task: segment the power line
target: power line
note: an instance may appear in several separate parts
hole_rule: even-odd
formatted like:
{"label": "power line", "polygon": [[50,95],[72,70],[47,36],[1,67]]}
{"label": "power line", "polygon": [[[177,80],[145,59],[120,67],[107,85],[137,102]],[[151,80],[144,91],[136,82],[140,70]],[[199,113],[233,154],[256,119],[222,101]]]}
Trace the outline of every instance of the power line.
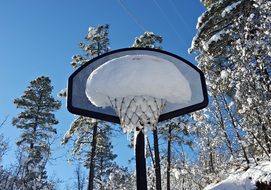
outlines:
{"label": "power line", "polygon": [[122,8],[125,12],[135,23],[143,32],[147,31],[146,29],[138,20],[132,13],[125,5],[122,1],[123,0],[116,0],[118,3]]}
{"label": "power line", "polygon": [[177,15],[177,16],[179,19],[185,26],[188,32],[192,31],[191,30],[188,26],[187,22],[186,21],[183,17],[179,12],[177,8],[175,7],[177,7],[173,0],[169,0],[170,3],[174,11]]}
{"label": "power line", "polygon": [[174,26],[175,25],[172,25],[167,15],[160,5],[158,3],[156,0],[153,0],[153,1],[156,5],[160,11],[163,15],[167,23],[173,31],[175,33],[176,37],[180,38],[178,39],[182,41],[182,39]]}

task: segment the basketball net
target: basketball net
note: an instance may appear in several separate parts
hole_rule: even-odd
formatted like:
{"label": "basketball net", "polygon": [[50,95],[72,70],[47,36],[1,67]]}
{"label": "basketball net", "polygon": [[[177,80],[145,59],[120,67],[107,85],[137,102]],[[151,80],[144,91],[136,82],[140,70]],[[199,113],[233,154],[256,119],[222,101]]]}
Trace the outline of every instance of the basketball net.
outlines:
{"label": "basketball net", "polygon": [[123,128],[124,132],[130,133],[136,129],[137,131],[144,130],[143,133],[144,132],[148,129],[146,128],[151,128],[151,129],[157,125],[159,117],[162,111],[165,106],[165,102],[167,102],[163,99],[156,98],[149,96],[127,96],[129,97],[114,98],[108,97],[110,101],[112,107],[115,111],[118,116],[119,116],[121,125]]}

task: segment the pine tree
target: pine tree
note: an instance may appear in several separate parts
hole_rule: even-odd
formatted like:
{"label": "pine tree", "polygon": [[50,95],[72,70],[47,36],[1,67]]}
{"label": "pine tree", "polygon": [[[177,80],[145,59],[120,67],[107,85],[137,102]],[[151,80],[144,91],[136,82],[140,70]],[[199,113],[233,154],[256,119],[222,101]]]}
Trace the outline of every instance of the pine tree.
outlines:
{"label": "pine tree", "polygon": [[[173,176],[172,172],[174,171],[174,165],[180,162],[186,154],[183,150],[190,148],[190,152],[191,151],[193,135],[192,137],[192,131],[189,129],[192,121],[191,116],[187,115],[179,117],[159,123],[157,128],[159,129],[159,136],[161,141],[160,144],[164,144],[166,146],[162,146],[162,150],[159,152],[163,155],[161,159],[161,181],[162,189],[172,189],[172,187],[175,187],[176,183],[174,185],[174,180],[172,180],[172,176]],[[178,171],[183,172],[185,169],[180,166]]]}
{"label": "pine tree", "polygon": [[18,147],[22,151],[23,155],[22,163],[21,164],[23,168],[20,174],[20,180],[22,184],[21,189],[25,189],[29,190],[34,189],[52,189],[51,183],[48,183],[45,166],[51,154],[50,141],[53,136],[57,131],[53,126],[58,123],[53,112],[57,111],[61,106],[60,102],[54,99],[51,95],[53,88],[50,79],[47,77],[42,76],[30,82],[30,84],[22,96],[14,100],[16,107],[23,110],[13,120],[13,125],[22,130],[21,136],[17,142]]}
{"label": "pine tree", "polygon": [[144,32],[144,34],[139,36],[140,37],[136,37],[132,46],[133,47],[151,48],[158,49],[162,49],[161,44],[163,40],[163,38],[161,36],[157,35],[152,32]]}
{"label": "pine tree", "polygon": [[80,164],[78,164],[75,169],[74,172],[76,180],[76,182],[74,184],[74,189],[80,190],[84,190],[86,188],[84,188],[86,181],[85,173],[83,172],[81,166],[80,168]]}
{"label": "pine tree", "polygon": [[[105,184],[109,179],[110,174],[114,171],[116,167],[116,163],[114,161],[117,156],[117,155],[113,153],[113,147],[110,138],[112,135],[112,131],[110,128],[113,126],[108,125],[108,123],[101,121],[102,125],[100,124],[98,125],[97,132],[97,138],[96,136],[97,144],[96,155],[94,159],[95,159],[95,171],[96,175],[95,180],[97,188],[98,189],[103,189],[105,188]],[[90,159],[86,160],[85,166],[88,168],[90,160],[88,160]]]}
{"label": "pine tree", "polygon": [[[271,99],[270,82],[271,82],[270,75],[270,42],[271,38],[270,31],[271,27],[270,22],[270,0],[245,0],[247,1],[235,0],[207,1],[203,1],[207,9],[200,18],[197,27],[198,31],[193,40],[190,52],[194,51],[198,53],[196,60],[198,61],[198,66],[204,71],[207,81],[208,90],[210,95],[210,107],[206,109],[197,115],[198,126],[201,125],[201,141],[206,149],[201,152],[210,152],[209,157],[206,153],[204,156],[208,160],[206,168],[214,167],[213,174],[227,172],[227,165],[236,166],[241,166],[244,161],[248,167],[252,159],[256,161],[261,157],[269,157],[270,151],[270,128],[269,128],[271,120],[270,115],[270,103]],[[226,157],[221,153],[222,149],[228,153]],[[216,133],[215,136],[209,132]],[[224,166],[220,163],[225,163]]]}
{"label": "pine tree", "polygon": [[109,51],[109,40],[108,35],[109,25],[108,24],[104,25],[100,25],[96,27],[89,27],[89,29],[85,39],[88,43],[87,44],[82,42],[78,45],[85,53],[85,55],[75,54],[72,58],[71,66],[74,68],[81,66],[91,59],[95,57],[103,54]]}
{"label": "pine tree", "polygon": [[[73,152],[74,154],[83,158],[84,164],[85,167],[89,168],[88,189],[91,190],[95,187],[101,189],[103,185],[104,180],[107,180],[110,173],[107,167],[115,165],[113,160],[117,157],[112,151],[113,147],[110,141],[111,129],[108,123],[94,119],[81,116],[77,116],[73,122],[70,128],[65,135],[62,142],[63,144],[67,143],[72,136],[77,136],[73,146]],[[109,25],[101,25],[96,27],[90,27],[87,34],[85,38],[86,43],[80,43],[79,46],[85,54],[83,55],[78,54],[73,56],[72,59],[71,65],[74,69],[81,66],[91,59],[95,57],[103,54],[109,51],[109,40],[108,35]],[[59,94],[64,96],[66,95],[66,91],[64,90]]]}
{"label": "pine tree", "polygon": [[[1,132],[0,135],[0,189],[6,189],[10,188],[10,183],[12,176],[12,172],[7,170],[2,164],[3,157],[6,153],[8,148],[8,143],[3,134]],[[0,130],[3,125],[4,127],[4,125],[7,120],[7,116],[0,124]]]}

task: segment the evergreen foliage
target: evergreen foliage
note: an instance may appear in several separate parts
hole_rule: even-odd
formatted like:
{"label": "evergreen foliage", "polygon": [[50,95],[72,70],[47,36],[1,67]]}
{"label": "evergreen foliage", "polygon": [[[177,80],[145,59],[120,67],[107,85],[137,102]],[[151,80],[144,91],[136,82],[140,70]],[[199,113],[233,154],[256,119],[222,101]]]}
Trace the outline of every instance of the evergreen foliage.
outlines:
{"label": "evergreen foliage", "polygon": [[[104,183],[108,178],[113,167],[116,166],[114,160],[117,156],[112,152],[113,146],[112,147],[110,136],[111,138],[112,133],[111,129],[108,123],[94,119],[81,116],[76,116],[75,120],[72,123],[69,130],[68,130],[63,138],[62,143],[65,144],[73,137],[75,138],[73,145],[72,152],[76,159],[83,161],[85,167],[89,169],[89,189],[93,189],[94,187],[100,189],[104,188]],[[72,59],[71,65],[74,69],[81,66],[91,59],[95,57],[103,54],[109,51],[109,39],[108,35],[109,25],[105,25],[100,25],[96,27],[90,27],[87,34],[85,38],[86,42],[85,43],[81,42],[78,46],[83,50],[84,54],[82,55],[78,54],[73,56]],[[66,96],[66,90],[63,90],[59,95]]]}
{"label": "evergreen foliage", "polygon": [[140,37],[136,37],[132,46],[133,47],[151,48],[158,49],[162,49],[161,44],[163,40],[163,38],[161,36],[157,35],[152,32],[144,32],[144,34],[139,36]]}
{"label": "evergreen foliage", "polygon": [[200,152],[199,160],[204,169],[207,173],[203,173],[204,181],[202,185],[210,183],[215,180],[219,180],[223,176],[227,175],[229,168],[243,167],[247,168],[251,162],[256,162],[270,157],[270,127],[271,123],[270,112],[271,93],[270,86],[271,82],[270,63],[270,42],[271,38],[270,31],[270,10],[271,0],[262,0],[258,1],[254,0],[222,0],[220,1],[202,1],[207,8],[198,21],[197,27],[198,31],[193,40],[190,52],[196,52],[198,65],[205,74],[210,98],[210,104],[207,109],[194,114],[198,131],[198,140]]}
{"label": "evergreen foliage", "polygon": [[79,43],[79,47],[82,49],[85,54],[83,55],[77,54],[72,57],[71,67],[75,68],[79,67],[86,63],[90,59],[105,53],[109,51],[110,50],[109,45],[109,41],[108,34],[109,26],[110,25],[106,24],[104,25],[100,25],[96,27],[89,27],[87,35],[86,34],[85,39],[87,43],[82,43],[84,42]]}
{"label": "evergreen foliage", "polygon": [[51,155],[50,140],[57,131],[53,126],[59,123],[58,122],[53,112],[57,111],[61,105],[59,101],[54,99],[51,94],[53,89],[50,79],[47,77],[42,76],[30,82],[30,84],[22,96],[14,100],[16,107],[23,110],[13,120],[13,125],[22,130],[22,132],[17,144],[22,154],[19,164],[21,168],[19,172],[19,177],[20,189],[24,190],[25,189],[29,190],[34,189],[53,189],[52,185],[48,182],[45,167]]}

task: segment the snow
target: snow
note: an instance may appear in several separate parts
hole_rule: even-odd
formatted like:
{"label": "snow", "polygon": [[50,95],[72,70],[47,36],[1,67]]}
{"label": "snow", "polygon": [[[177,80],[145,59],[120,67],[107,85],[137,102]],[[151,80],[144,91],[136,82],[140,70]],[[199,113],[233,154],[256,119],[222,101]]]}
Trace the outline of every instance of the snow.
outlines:
{"label": "snow", "polygon": [[253,101],[253,99],[251,98],[247,98],[247,103],[248,101],[249,105],[252,105]]}
{"label": "snow", "polygon": [[236,2],[226,7],[225,9],[221,14],[222,18],[223,17],[227,16],[225,15],[229,13],[237,7],[242,1],[237,1],[239,2]]}
{"label": "snow", "polygon": [[174,64],[164,59],[148,55],[129,55],[111,60],[100,66],[91,73],[86,84],[86,94],[89,100],[95,105],[99,107],[103,107],[112,106],[109,97],[112,99],[117,98],[133,96],[150,96],[159,99],[163,99],[171,103],[185,103],[191,99],[191,91],[189,83],[183,75]]}
{"label": "snow", "polygon": [[[180,178],[180,171],[178,169],[174,168],[172,170],[173,175],[174,173],[175,178],[179,180]],[[181,171],[182,171],[182,170],[181,169]]]}
{"label": "snow", "polygon": [[226,79],[228,76],[229,75],[227,71],[226,70],[222,70],[220,74],[222,79]]}
{"label": "snow", "polygon": [[257,187],[255,185],[257,181],[264,182],[270,182],[271,180],[271,162],[269,161],[263,161],[257,165],[251,167],[246,171],[239,170],[232,174],[226,179],[217,184],[212,184],[203,189],[206,190],[233,190],[231,189],[238,190],[253,190]]}
{"label": "snow", "polygon": [[191,43],[191,47],[188,49],[188,53],[190,54],[194,51],[192,50],[195,49],[195,44],[198,37],[199,36],[194,36]]}
{"label": "snow", "polygon": [[112,107],[120,119],[121,126],[123,127],[124,132],[129,133],[134,132],[135,138],[138,133],[138,129],[142,130],[146,135],[148,128],[153,129],[157,123],[160,115],[167,101],[171,103],[185,103],[191,99],[191,89],[189,83],[183,75],[174,64],[164,59],[148,55],[128,55],[114,59],[113,59],[105,63],[93,71],[88,78],[86,85],[86,94],[90,102],[97,107]]}
{"label": "snow", "polygon": [[235,102],[234,104],[234,101],[231,101],[229,104],[229,106],[230,108],[234,106]]}
{"label": "snow", "polygon": [[204,44],[203,43],[203,48],[206,52],[209,48],[209,46],[212,42],[216,42],[222,39],[220,38],[225,34],[225,30],[221,30],[221,31],[215,34]]}
{"label": "snow", "polygon": [[202,20],[204,16],[205,16],[207,12],[206,12],[202,13],[202,14],[199,18],[198,16],[197,26],[196,24],[196,29],[200,29],[199,28],[202,23]]}
{"label": "snow", "polygon": [[69,89],[65,88],[63,89],[58,93],[58,97],[66,97],[67,95],[68,90]]}

